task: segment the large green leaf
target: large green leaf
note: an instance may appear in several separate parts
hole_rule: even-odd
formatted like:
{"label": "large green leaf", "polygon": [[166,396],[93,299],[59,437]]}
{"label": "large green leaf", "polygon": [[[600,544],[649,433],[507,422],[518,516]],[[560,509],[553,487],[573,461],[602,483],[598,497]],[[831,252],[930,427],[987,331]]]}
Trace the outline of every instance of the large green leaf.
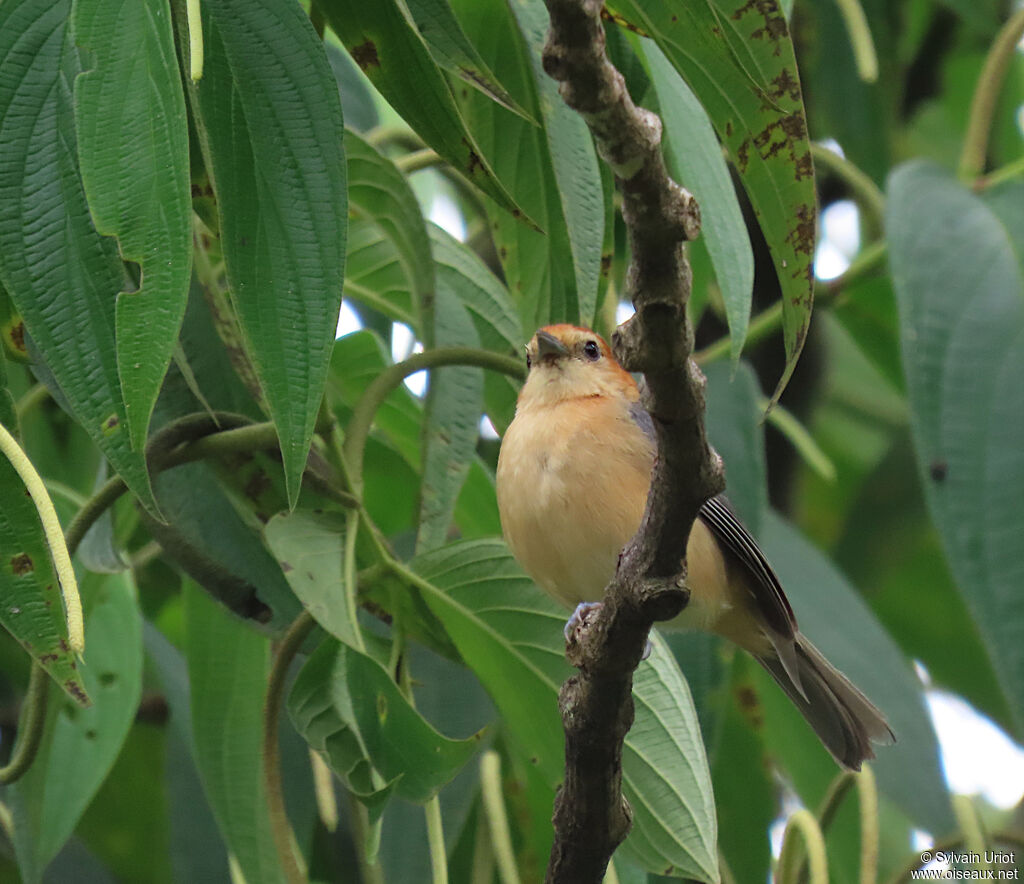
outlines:
{"label": "large green leaf", "polygon": [[[460,652],[491,695],[518,747],[552,787],[563,775],[564,740],[557,710],[557,690],[570,671],[565,662],[562,632],[566,612],[538,591],[519,569],[501,540],[460,542],[417,558],[412,565],[427,583],[420,591],[432,612],[441,620]],[[634,830],[623,847],[653,872],[671,869],[705,881],[717,880],[713,795],[698,723],[687,686],[663,641],[654,633],[652,656],[637,669],[634,686],[636,717],[624,749],[624,791],[634,810]]]}
{"label": "large green leaf", "polygon": [[[418,334],[423,335],[423,311],[434,291],[434,269],[425,223],[418,202],[407,181],[391,161],[350,131],[346,131],[345,142],[350,208],[357,217],[372,222],[387,239],[396,254],[411,296],[406,315],[402,317]],[[353,279],[358,266],[366,266],[364,260],[353,261],[357,242],[354,236],[350,241],[347,284]]]}
{"label": "large green leaf", "polygon": [[44,869],[71,835],[80,818],[113,765],[136,714],[141,695],[142,667],[141,622],[132,578],[127,573],[107,576],[90,575],[82,582],[91,606],[85,621],[86,650],[81,676],[94,705],[85,710],[66,700],[52,703],[44,740],[35,761],[24,777],[6,791],[14,817],[14,845],[24,882],[38,882]]}
{"label": "large green leaf", "polygon": [[1019,504],[1024,491],[1024,385],[1024,273],[1013,243],[1020,230],[1007,226],[1002,217],[945,172],[925,163],[912,163],[898,169],[890,178],[887,215],[892,273],[899,304],[902,348],[915,444],[931,513],[941,534],[953,574],[975,619],[1019,728],[1024,726],[1024,611],[1020,589],[1024,576],[1024,552],[1017,540],[1024,532],[1024,511]]}
{"label": "large green leaf", "polygon": [[708,116],[696,97],[660,49],[650,40],[637,38],[634,45],[638,46],[658,98],[658,107],[664,126],[668,166],[673,176],[694,194],[700,205],[702,222],[701,235],[707,247],[721,291],[730,332],[733,361],[738,360],[746,335],[749,319],[754,276],[754,261],[750,240],[725,158]]}
{"label": "large green leaf", "polygon": [[651,37],[702,103],[743,182],[772,255],[782,291],[784,341],[787,364],[776,391],[776,397],[788,381],[804,343],[812,307],[816,217],[813,167],[797,68],[788,26],[776,0],[753,3],[736,0],[699,0],[692,2],[653,0],[615,0],[614,9]]}
{"label": "large green leaf", "polygon": [[426,42],[432,55],[439,65],[454,73],[467,83],[512,111],[529,119],[526,113],[514,100],[496,79],[462,29],[447,0],[406,0],[406,5],[418,30]]}
{"label": "large green leaf", "polygon": [[478,749],[481,733],[464,740],[451,740],[438,733],[409,702],[385,669],[369,656],[330,638],[312,654],[295,681],[288,701],[289,710],[298,730],[312,746],[324,753],[331,766],[358,796],[365,798],[376,811],[391,794],[424,803],[455,776]]}
{"label": "large green leaf", "polygon": [[282,878],[274,845],[262,774],[262,716],[270,655],[269,641],[215,604],[193,581],[184,580],[186,638],[195,758],[208,800],[228,848],[234,856],[248,884],[279,884]]}
{"label": "large green leaf", "polygon": [[114,240],[100,236],[93,226],[79,174],[71,98],[72,83],[78,71],[78,59],[67,34],[68,0],[27,0],[0,6],[0,144],[0,205],[0,281],[23,318],[28,332],[75,416],[145,507],[156,512],[143,455],[131,449],[118,373],[115,339],[115,298],[126,280]]}
{"label": "large green leaf", "polygon": [[353,0],[324,0],[319,6],[331,27],[339,36],[360,68],[405,121],[439,154],[505,209],[520,217],[522,213],[479,151],[456,105],[446,80],[432,57],[422,37],[398,0],[380,0],[374,3],[364,3]]}
{"label": "large green leaf", "polygon": [[361,217],[350,220],[346,263],[345,292],[347,298],[353,299],[395,321],[402,322],[421,334],[420,300],[416,285],[409,274],[401,253],[395,243],[382,228],[369,219]]}
{"label": "large green leaf", "polygon": [[517,0],[511,10],[504,4],[485,4],[467,0],[458,0],[453,4],[468,34],[497,75],[524,108],[543,123],[539,128],[515,116],[474,91],[462,90],[458,96],[481,150],[522,208],[544,228],[544,234],[528,228],[501,213],[488,211],[500,261],[526,330],[560,320],[592,325],[596,303],[605,217],[599,167],[586,124],[558,97],[557,86],[541,69],[539,55],[546,25],[544,10],[536,0]]}
{"label": "large green leaf", "polygon": [[[938,835],[947,832],[953,824],[936,738],[924,700],[921,684],[893,639],[883,630],[856,591],[819,551],[779,517],[768,514],[761,542],[779,577],[794,608],[802,632],[884,712],[898,740],[894,746],[879,747],[874,765],[880,788],[921,827]],[[769,732],[765,735],[770,745],[782,755],[784,764],[793,759],[802,764],[793,751]],[[813,805],[818,796],[804,796]],[[823,749],[817,755],[828,761]]]}
{"label": "large green leaf", "polygon": [[96,227],[102,235],[117,237],[121,257],[139,265],[139,285],[119,292],[115,312],[118,369],[132,447],[143,450],[149,421],[184,315],[189,285],[192,241],[188,145],[185,104],[172,33],[169,4],[160,0],[126,3],[115,0],[74,0],[72,24],[76,44],[89,52],[92,67],[75,80],[75,119],[83,184]]}
{"label": "large green leaf", "polygon": [[205,160],[216,193],[222,243],[232,301],[280,439],[289,503],[296,502],[326,377],[342,294],[347,214],[343,127],[338,92],[324,53],[309,20],[298,5],[263,1],[209,0],[202,5],[206,64],[202,80],[188,88]]}
{"label": "large green leaf", "polygon": [[76,703],[88,705],[89,701],[75,657],[68,643],[68,629],[60,586],[38,513],[20,478],[6,457],[0,454],[0,500],[4,501],[0,513],[0,622]]}
{"label": "large green leaf", "polygon": [[[423,464],[416,552],[422,552],[442,546],[446,542],[457,499],[476,453],[480,417],[483,410],[484,380],[482,369],[465,366],[452,366],[434,370],[431,374],[423,421]],[[479,340],[470,315],[458,293],[450,287],[450,276],[439,279],[432,317],[434,346],[479,346]]]}

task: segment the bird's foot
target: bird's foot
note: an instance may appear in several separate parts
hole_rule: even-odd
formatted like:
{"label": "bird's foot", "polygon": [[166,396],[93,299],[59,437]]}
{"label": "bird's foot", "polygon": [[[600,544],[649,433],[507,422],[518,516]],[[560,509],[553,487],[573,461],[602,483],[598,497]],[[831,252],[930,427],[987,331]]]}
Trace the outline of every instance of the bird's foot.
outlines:
{"label": "bird's foot", "polygon": [[580,602],[566,623],[564,629],[564,635],[567,642],[571,640],[574,635],[579,638],[578,633],[586,627],[588,619],[602,607],[602,603],[598,602]]}
{"label": "bird's foot", "polygon": [[[566,623],[564,629],[564,635],[567,642],[574,641],[579,641],[581,631],[585,629],[588,621],[603,605],[599,602],[583,602],[578,604],[575,610]],[[642,654],[641,660],[647,660],[654,649],[649,639]]]}

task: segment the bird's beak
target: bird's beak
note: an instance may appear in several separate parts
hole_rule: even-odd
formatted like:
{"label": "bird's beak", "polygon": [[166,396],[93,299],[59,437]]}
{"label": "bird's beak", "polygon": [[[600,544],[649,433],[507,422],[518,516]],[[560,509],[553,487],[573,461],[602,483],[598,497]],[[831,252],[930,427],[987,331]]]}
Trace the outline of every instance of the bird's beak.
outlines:
{"label": "bird's beak", "polygon": [[536,333],[538,359],[542,360],[555,361],[561,358],[569,355],[569,350],[560,340],[544,330],[541,330]]}

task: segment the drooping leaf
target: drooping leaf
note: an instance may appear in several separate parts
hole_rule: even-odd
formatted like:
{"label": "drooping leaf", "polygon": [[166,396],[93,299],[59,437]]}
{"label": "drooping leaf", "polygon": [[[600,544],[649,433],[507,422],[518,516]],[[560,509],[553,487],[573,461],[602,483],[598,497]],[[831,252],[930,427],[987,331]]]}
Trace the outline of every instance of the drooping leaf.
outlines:
{"label": "drooping leaf", "polygon": [[82,176],[89,207],[99,233],[117,238],[120,255],[139,266],[139,284],[118,293],[115,315],[118,372],[133,448],[143,450],[150,417],[173,351],[184,314],[190,280],[192,239],[187,127],[184,97],[173,39],[169,4],[156,0],[125,4],[116,0],[74,0],[72,26],[76,44],[89,52],[91,67],[75,79],[75,119]]}
{"label": "drooping leaf", "polygon": [[[415,196],[405,178],[390,160],[350,131],[346,131],[345,141],[350,208],[357,217],[372,222],[389,241],[396,254],[412,297],[407,319],[416,333],[423,335],[422,310],[434,292],[434,268],[424,219]],[[349,279],[356,268],[351,258],[355,241],[350,241]]]}
{"label": "drooping leaf", "polygon": [[463,767],[479,747],[481,733],[464,740],[451,740],[438,733],[411,705],[384,668],[371,657],[330,638],[312,654],[296,680],[287,705],[297,728],[314,748],[324,752],[332,768],[372,809],[379,810],[391,794],[417,802],[426,802]]}
{"label": "drooping leaf", "polygon": [[701,236],[708,250],[721,291],[730,333],[733,364],[737,362],[744,343],[749,319],[754,276],[754,258],[747,230],[722,150],[707,114],[696,97],[660,49],[650,40],[637,38],[636,42],[657,95],[660,114],[664,125],[669,170],[675,179],[694,194],[700,206],[702,223]]}
{"label": "drooping leaf", "polygon": [[398,0],[381,0],[375,3],[361,3],[350,0],[325,0],[319,5],[330,26],[341,39],[360,68],[394,108],[425,142],[506,210],[521,218],[522,212],[481,155],[455,103],[447,82],[431,55],[424,41]]}
{"label": "drooping leaf", "polygon": [[50,714],[42,746],[30,770],[7,791],[14,820],[14,845],[21,873],[25,882],[38,882],[44,869],[72,834],[80,818],[115,761],[136,714],[141,694],[142,674],[141,620],[136,601],[136,591],[129,573],[105,576],[89,575],[83,581],[83,590],[91,605],[85,621],[86,648],[81,673],[84,686],[93,702],[86,710],[51,693]]}
{"label": "drooping leaf", "polygon": [[1024,531],[1024,512],[1018,504],[1024,491],[1024,420],[1024,274],[1014,243],[1020,235],[981,199],[937,167],[915,161],[896,170],[889,180],[887,224],[893,279],[899,303],[901,341],[914,440],[929,508],[941,534],[951,571],[975,619],[1019,728],[1024,726],[1024,610],[1019,589],[1024,578],[1024,551],[1014,539]]}
{"label": "drooping leaf", "polygon": [[[501,540],[459,542],[415,559],[412,565],[427,583],[420,592],[503,714],[504,724],[531,765],[553,786],[563,777],[564,741],[557,709],[557,689],[570,671],[564,660],[562,629],[566,613],[539,591],[519,569]],[[635,811],[634,828],[625,847],[652,872],[671,868],[702,880],[716,880],[715,817],[708,770],[695,711],[686,685],[663,641],[655,633],[653,654],[637,671],[634,684],[636,718],[624,750],[624,791]]]}
{"label": "drooping leaf", "polygon": [[223,837],[249,884],[277,884],[283,879],[273,841],[262,773],[261,724],[269,660],[269,641],[221,608],[189,579],[184,581],[186,641],[195,757],[207,797]]}
{"label": "drooping leaf", "polygon": [[20,478],[7,458],[0,456],[0,549],[0,622],[76,704],[89,706],[89,698],[73,652],[68,645],[68,629],[60,587],[39,515]]}
{"label": "drooping leaf", "polygon": [[131,449],[118,372],[115,338],[115,299],[126,279],[113,239],[101,237],[93,226],[79,173],[71,97],[72,83],[80,68],[67,29],[70,1],[29,0],[19,3],[5,3],[0,11],[0,143],[0,202],[7,208],[0,215],[0,282],[6,290],[72,412],[137,497],[151,512],[157,512],[142,453]]}
{"label": "drooping leaf", "polygon": [[345,537],[345,517],[335,513],[313,514],[302,509],[291,512],[278,514],[265,526],[265,537],[274,555],[280,563],[289,584],[305,608],[324,629],[350,646],[358,646],[357,625],[347,603],[347,595],[343,574],[343,560]]}
{"label": "drooping leaf", "polygon": [[558,97],[556,84],[540,68],[539,45],[544,35],[543,9],[531,0],[514,3],[514,8],[457,0],[452,4],[474,44],[518,102],[543,124],[539,128],[515,116],[473,90],[460,90],[459,101],[484,156],[524,210],[542,226],[544,234],[528,228],[503,214],[489,210],[488,215],[504,274],[526,331],[559,320],[592,325],[596,304],[605,215],[599,168],[586,124]]}
{"label": "drooping leaf", "polygon": [[[862,599],[821,553],[779,517],[769,514],[761,536],[763,547],[791,601],[802,632],[884,712],[897,738],[895,745],[877,748],[877,758],[872,762],[880,788],[921,827],[937,834],[947,832],[953,825],[936,737],[924,700],[921,684],[895,642],[880,626]],[[792,757],[782,741],[768,732],[765,739],[784,759]],[[819,796],[805,796],[813,805]],[[829,761],[822,748],[820,756]]]}
{"label": "drooping leaf", "polygon": [[[465,366],[451,366],[434,370],[431,374],[423,421],[423,462],[416,552],[422,552],[439,547],[445,543],[458,496],[476,454],[480,415],[483,409],[484,378],[482,369]],[[458,294],[449,287],[449,278],[439,279],[432,317],[434,346],[478,346],[479,340],[469,313]]]}
{"label": "drooping leaf", "polygon": [[406,5],[417,28],[436,62],[511,111],[533,122],[525,110],[520,107],[497,80],[466,35],[454,14],[447,0],[406,0]]}
{"label": "drooping leaf", "polygon": [[782,290],[786,366],[773,398],[777,398],[788,381],[804,342],[812,308],[816,217],[813,169],[799,79],[788,25],[775,0],[751,3],[740,0],[703,0],[693,3],[666,3],[661,0],[616,0],[612,8],[652,38],[703,105],[743,182],[769,246]]}
{"label": "drooping leaf", "polygon": [[[212,0],[201,5],[206,64],[202,80],[188,88],[205,161],[217,199],[222,244],[233,304],[280,439],[289,503],[295,505],[324,385],[340,307],[344,268],[347,212],[343,127],[338,91],[319,41],[302,8],[292,4]],[[184,13],[179,9],[178,26],[184,28]]]}

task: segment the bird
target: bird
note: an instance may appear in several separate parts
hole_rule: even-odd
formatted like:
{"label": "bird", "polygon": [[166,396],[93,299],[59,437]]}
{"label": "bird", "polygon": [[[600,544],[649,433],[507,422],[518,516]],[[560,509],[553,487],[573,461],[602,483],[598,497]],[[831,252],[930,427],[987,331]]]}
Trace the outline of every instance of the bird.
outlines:
{"label": "bird", "polygon": [[[496,494],[503,533],[513,556],[541,589],[568,608],[597,601],[616,571],[620,551],[638,530],[645,509],[656,453],[653,419],[642,404],[636,380],[620,366],[606,341],[588,328],[559,323],[539,329],[526,347],[527,376],[518,397],[515,414],[502,439],[496,471]],[[703,630],[722,636],[751,654],[783,689],[840,767],[858,771],[863,761],[874,757],[872,742],[888,744],[896,740],[883,713],[801,633],[782,586],[763,552],[721,494],[704,502],[686,543],[688,604],[676,618],[663,625],[670,629]]]}

